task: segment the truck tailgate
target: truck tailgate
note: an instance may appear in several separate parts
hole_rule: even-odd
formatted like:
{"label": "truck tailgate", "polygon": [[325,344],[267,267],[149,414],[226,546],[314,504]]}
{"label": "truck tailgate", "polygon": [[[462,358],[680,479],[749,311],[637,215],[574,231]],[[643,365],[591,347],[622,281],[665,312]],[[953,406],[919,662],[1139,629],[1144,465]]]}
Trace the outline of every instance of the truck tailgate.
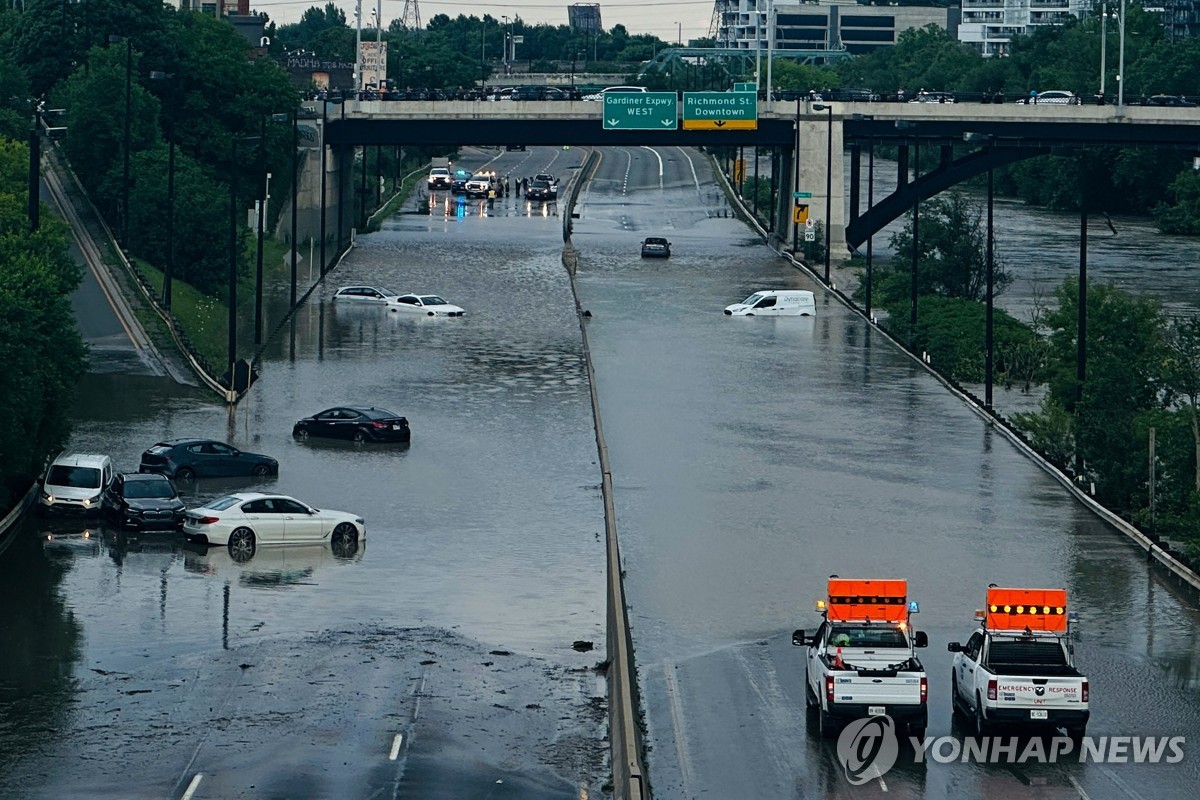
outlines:
{"label": "truck tailgate", "polygon": [[[1084,679],[1079,677],[1019,677],[999,675],[997,679],[997,707],[1002,708],[1018,709],[1027,708],[1034,712],[1039,709],[1062,709],[1071,708],[1078,709],[1086,707],[1082,700]],[[1037,718],[1036,713],[1032,713],[1031,718]]]}
{"label": "truck tailgate", "polygon": [[841,703],[867,704],[874,706],[903,705],[916,705],[920,703],[920,676],[913,673],[902,673],[892,677],[869,677],[850,672],[834,672],[834,702]]}

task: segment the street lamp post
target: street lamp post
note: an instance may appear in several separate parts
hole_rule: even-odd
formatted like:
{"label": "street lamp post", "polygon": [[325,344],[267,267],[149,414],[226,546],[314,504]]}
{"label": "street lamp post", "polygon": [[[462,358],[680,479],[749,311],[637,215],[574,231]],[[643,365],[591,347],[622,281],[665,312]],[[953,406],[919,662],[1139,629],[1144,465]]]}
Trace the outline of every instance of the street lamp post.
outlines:
{"label": "street lamp post", "polygon": [[29,149],[28,212],[28,219],[31,232],[36,233],[40,226],[40,138],[41,116],[41,100],[35,100],[33,106],[33,113],[29,139]]}
{"label": "street lamp post", "polygon": [[1119,19],[1119,60],[1117,80],[1118,82],[1118,110],[1123,109],[1125,81],[1124,68],[1125,42],[1126,12],[1126,0],[1121,0],[1121,9]]}
{"label": "street lamp post", "polygon": [[985,253],[986,286],[985,293],[985,407],[991,411],[993,402],[994,354],[994,223],[993,208],[994,186],[994,173],[990,158],[995,137],[991,134],[968,132],[963,135],[964,142],[973,143],[984,143],[984,156],[988,159],[987,200],[986,218],[987,222]]}
{"label": "street lamp post", "polygon": [[291,164],[292,172],[291,181],[292,185],[291,210],[291,232],[290,277],[290,303],[289,308],[295,308],[297,297],[297,222],[298,214],[297,210],[298,194],[298,151],[299,147],[298,126],[298,108],[293,108],[291,112],[292,132],[292,155]]}
{"label": "street lamp post", "polygon": [[[801,105],[801,100],[798,96],[796,101],[795,124],[795,145],[794,160],[793,191],[799,193],[800,167],[799,128]],[[795,216],[795,211],[793,211],[793,228],[792,255],[795,256],[798,249],[798,242],[799,224]]]}
{"label": "street lamp post", "polygon": [[261,137],[235,137],[231,140],[231,163],[232,171],[230,205],[230,226],[228,288],[228,324],[227,357],[229,365],[229,389],[231,394],[236,391],[237,334],[238,226],[238,212],[237,199],[239,182],[238,149],[239,142],[252,142]]}
{"label": "street lamp post", "polygon": [[109,35],[108,39],[109,43],[125,43],[127,47],[126,64],[125,110],[123,140],[123,184],[122,233],[121,244],[123,248],[128,248],[129,216],[130,173],[130,137],[131,113],[132,40],[128,37],[116,35]]}
{"label": "street lamp post", "polygon": [[[174,116],[173,108],[166,111],[166,132],[168,141],[167,210],[166,254],[161,299],[161,304],[165,310],[170,311],[172,302],[174,259],[173,237],[174,229],[174,189],[175,143]],[[149,73],[150,80],[170,80],[174,74],[154,70]]]}
{"label": "street lamp post", "polygon": [[1107,20],[1108,16],[1107,3],[1102,3],[1101,24],[1101,41],[1099,95],[1100,102],[1103,102],[1106,84],[1106,64]]}
{"label": "street lamp post", "polygon": [[826,284],[830,284],[831,272],[831,241],[832,183],[832,117],[833,107],[825,104],[813,104],[812,109],[816,111],[827,111],[827,151],[826,174],[826,203],[824,229],[824,279]]}

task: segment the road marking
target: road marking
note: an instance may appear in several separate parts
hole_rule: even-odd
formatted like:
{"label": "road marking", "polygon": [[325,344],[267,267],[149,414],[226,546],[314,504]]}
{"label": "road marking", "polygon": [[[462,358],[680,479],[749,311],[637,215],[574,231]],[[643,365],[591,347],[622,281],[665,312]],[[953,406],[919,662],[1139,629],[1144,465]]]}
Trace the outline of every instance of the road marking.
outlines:
{"label": "road marking", "polygon": [[201,782],[204,773],[197,773],[193,778],[186,791],[182,796],[181,800],[191,800],[191,799],[197,790]]}
{"label": "road marking", "polygon": [[684,791],[684,795],[691,795],[690,787],[692,780],[685,742],[683,738],[684,730],[677,686],[675,681],[674,670],[670,662],[664,659],[663,664],[665,685],[670,702],[671,714],[675,734],[674,736]]}
{"label": "road marking", "polygon": [[397,758],[403,742],[403,734],[396,734],[393,741],[389,755],[389,760],[395,761]]}
{"label": "road marking", "polygon": [[658,173],[660,185],[660,190],[664,189],[663,181],[664,171],[664,167],[662,157],[654,148],[643,145],[642,148],[648,150],[655,156],[658,161],[659,169]]}
{"label": "road marking", "polygon": [[698,193],[702,193],[694,163],[690,156],[684,148],[680,146],[676,146],[683,156],[687,159],[693,175],[693,179]]}
{"label": "road marking", "polygon": [[881,774],[878,779],[882,792],[889,792],[887,785],[884,780]]}
{"label": "road marking", "polygon": [[628,182],[632,164],[632,153],[622,147],[622,152],[627,156],[627,166],[624,177],[622,188],[622,194],[628,194]]}
{"label": "road marking", "polygon": [[1081,800],[1090,800],[1089,796],[1084,790],[1074,776],[1068,775],[1068,779],[1081,798]]}

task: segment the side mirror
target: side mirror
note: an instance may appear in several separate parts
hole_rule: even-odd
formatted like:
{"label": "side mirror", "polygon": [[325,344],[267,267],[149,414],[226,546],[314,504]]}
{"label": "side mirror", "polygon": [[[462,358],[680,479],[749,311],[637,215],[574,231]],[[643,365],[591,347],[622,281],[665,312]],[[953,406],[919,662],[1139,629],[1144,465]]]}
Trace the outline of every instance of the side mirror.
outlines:
{"label": "side mirror", "polygon": [[918,648],[924,648],[928,646],[928,638],[926,632],[922,631],[916,631],[914,645]]}
{"label": "side mirror", "polygon": [[804,629],[799,629],[794,631],[792,635],[792,642],[793,646],[805,646],[807,642]]}
{"label": "side mirror", "polygon": [[947,645],[947,651],[956,653],[964,651],[961,643],[957,642],[949,642]]}

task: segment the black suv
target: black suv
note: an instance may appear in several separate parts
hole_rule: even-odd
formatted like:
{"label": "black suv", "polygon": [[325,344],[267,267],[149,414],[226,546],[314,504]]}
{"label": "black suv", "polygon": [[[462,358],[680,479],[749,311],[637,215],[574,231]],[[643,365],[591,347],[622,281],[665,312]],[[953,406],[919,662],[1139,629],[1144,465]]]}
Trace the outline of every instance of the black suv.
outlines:
{"label": "black suv", "polygon": [[160,474],[130,473],[117,475],[113,482],[102,498],[102,508],[112,520],[122,527],[146,530],[151,529],[173,530],[182,524],[185,509],[185,505],[171,480]]}

